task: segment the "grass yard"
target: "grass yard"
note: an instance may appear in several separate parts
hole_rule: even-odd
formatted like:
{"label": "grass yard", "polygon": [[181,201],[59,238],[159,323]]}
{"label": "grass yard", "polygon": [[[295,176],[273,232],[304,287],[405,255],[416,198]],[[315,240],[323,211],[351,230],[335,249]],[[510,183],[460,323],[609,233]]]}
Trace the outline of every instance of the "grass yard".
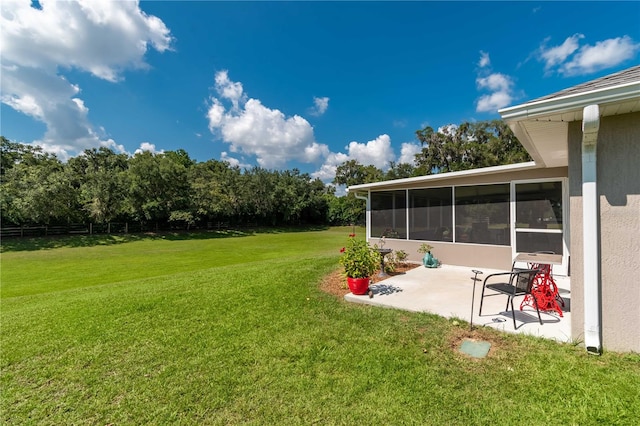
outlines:
{"label": "grass yard", "polygon": [[320,230],[243,233],[203,233],[157,236],[80,237],[3,242],[0,300],[1,424],[270,424],[410,424],[427,425],[514,424],[636,424],[640,415],[640,355],[607,353],[601,357],[588,356],[583,348],[522,336],[481,330],[496,343],[496,351],[486,359],[474,360],[457,353],[454,343],[464,327],[437,316],[349,304],[319,290],[320,280],[337,267],[339,252],[351,228],[335,228]]}

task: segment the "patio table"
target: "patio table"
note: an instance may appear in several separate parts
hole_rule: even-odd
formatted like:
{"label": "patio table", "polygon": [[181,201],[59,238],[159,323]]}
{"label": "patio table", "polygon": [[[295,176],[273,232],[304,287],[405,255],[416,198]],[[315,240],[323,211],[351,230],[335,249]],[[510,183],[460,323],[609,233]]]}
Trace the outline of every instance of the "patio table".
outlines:
{"label": "patio table", "polygon": [[535,278],[531,294],[526,295],[520,306],[521,311],[524,306],[534,307],[534,297],[540,310],[557,312],[560,317],[563,317],[561,306],[564,306],[564,301],[558,292],[558,288],[552,275],[552,264],[562,264],[562,256],[553,254],[541,253],[520,253],[515,257],[515,262],[526,262],[529,269],[536,269],[541,271]]}

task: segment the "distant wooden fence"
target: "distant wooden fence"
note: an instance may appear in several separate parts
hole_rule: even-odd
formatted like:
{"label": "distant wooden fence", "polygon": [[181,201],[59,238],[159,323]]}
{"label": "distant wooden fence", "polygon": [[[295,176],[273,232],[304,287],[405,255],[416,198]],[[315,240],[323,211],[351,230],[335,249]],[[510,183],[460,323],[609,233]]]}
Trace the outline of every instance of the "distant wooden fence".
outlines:
{"label": "distant wooden fence", "polygon": [[127,223],[111,223],[105,224],[81,223],[79,224],[53,225],[33,225],[11,226],[4,226],[0,228],[0,235],[2,238],[9,237],[26,237],[49,236],[64,235],[85,234],[89,235],[94,234],[139,232],[142,230],[140,224],[136,224],[132,227]]}
{"label": "distant wooden fence", "polygon": [[[61,225],[38,225],[4,226],[0,227],[0,238],[21,237],[34,237],[68,235],[121,234],[134,233],[168,231],[179,231],[205,229],[210,230],[223,230],[231,228],[229,222],[217,221],[219,222],[208,222],[195,225],[190,225],[178,223],[151,223],[129,222],[113,222],[104,224],[90,223],[81,223]],[[234,225],[235,228],[248,228],[257,227],[257,223],[253,222],[239,225]]]}

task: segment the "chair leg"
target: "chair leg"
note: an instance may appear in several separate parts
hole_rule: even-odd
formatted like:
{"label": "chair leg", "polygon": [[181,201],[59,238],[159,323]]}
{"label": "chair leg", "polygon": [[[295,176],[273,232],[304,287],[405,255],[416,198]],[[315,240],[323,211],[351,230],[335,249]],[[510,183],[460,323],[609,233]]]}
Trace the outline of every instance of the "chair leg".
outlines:
{"label": "chair leg", "polygon": [[515,315],[515,311],[513,303],[513,297],[509,297],[510,304],[511,304],[512,315],[514,327],[517,331]]}
{"label": "chair leg", "polygon": [[537,301],[535,296],[532,297],[534,301],[534,305],[536,309],[539,320],[540,325],[543,325],[541,318]]}
{"label": "chair leg", "polygon": [[485,288],[485,286],[483,285],[481,297],[481,299],[479,311],[479,316],[481,316],[482,309],[484,296]]}

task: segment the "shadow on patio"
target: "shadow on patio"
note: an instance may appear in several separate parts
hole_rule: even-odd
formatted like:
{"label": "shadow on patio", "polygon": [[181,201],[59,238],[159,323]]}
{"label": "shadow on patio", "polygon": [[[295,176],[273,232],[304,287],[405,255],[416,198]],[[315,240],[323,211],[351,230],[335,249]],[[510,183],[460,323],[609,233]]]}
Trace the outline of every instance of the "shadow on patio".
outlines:
{"label": "shadow on patio", "polygon": [[497,270],[446,265],[433,269],[421,267],[410,270],[405,274],[393,276],[369,287],[375,293],[371,299],[368,295],[357,296],[350,293],[345,296],[346,301],[420,312],[428,312],[448,318],[458,318],[470,322],[473,282],[472,268],[483,271],[484,275],[479,275],[475,290],[475,298],[473,312],[473,326],[487,326],[502,331],[528,334],[564,342],[571,340],[570,286],[570,278],[554,276],[560,295],[564,299],[563,317],[552,311],[540,311],[543,325],[540,325],[534,308],[525,307],[521,312],[519,307],[523,297],[516,297],[513,302],[516,309],[516,330],[514,330],[511,311],[505,311],[507,296],[485,297],[482,316],[478,315],[483,280],[486,276],[495,272],[503,272]]}

